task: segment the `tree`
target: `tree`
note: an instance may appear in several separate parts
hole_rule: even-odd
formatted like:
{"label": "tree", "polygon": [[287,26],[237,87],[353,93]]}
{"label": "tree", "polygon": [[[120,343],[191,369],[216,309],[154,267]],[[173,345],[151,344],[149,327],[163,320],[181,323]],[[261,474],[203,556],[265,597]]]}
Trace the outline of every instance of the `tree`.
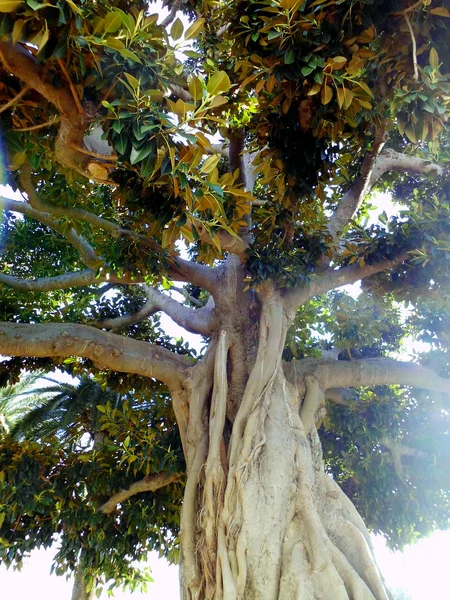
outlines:
{"label": "tree", "polygon": [[[23,556],[31,549],[51,546],[57,534],[59,547],[53,567],[58,575],[73,570],[74,580],[72,600],[89,600],[107,582],[111,588],[122,584],[132,590],[144,588],[150,579],[148,570],[136,565],[136,561],[146,559],[148,550],[155,546],[169,558],[173,555],[171,533],[166,527],[166,518],[150,526],[144,519],[145,506],[135,505],[138,513],[122,515],[117,505],[137,493],[144,495],[154,489],[163,477],[171,496],[160,499],[167,508],[178,504],[181,496],[180,473],[181,454],[166,391],[154,391],[150,402],[137,393],[123,395],[103,388],[92,378],[83,376],[76,385],[56,381],[50,386],[28,390],[33,396],[27,412],[23,407],[24,390],[16,399],[23,413],[0,443],[0,470],[2,484],[0,488],[2,558],[6,564],[20,563]],[[102,498],[119,485],[124,488],[103,503]],[[133,439],[124,432],[133,428]],[[163,441],[158,433],[160,429],[164,430]],[[164,467],[165,473],[157,474],[160,467]],[[114,509],[116,518],[111,519],[110,514]],[[162,510],[157,502],[154,510]]]}
{"label": "tree", "polygon": [[20,421],[26,413],[34,407],[35,402],[35,398],[25,397],[21,394],[36,382],[41,375],[34,373],[22,378],[20,382],[13,386],[4,387],[0,388],[0,436],[6,435],[16,426],[16,422]]}
{"label": "tree", "polygon": [[[17,377],[21,369],[61,366],[81,372],[90,372],[118,391],[162,382],[168,388],[186,464],[179,539],[183,599],[391,598],[374,563],[368,530],[382,531],[394,547],[449,523],[448,475],[442,465],[448,460],[448,333],[446,329],[449,251],[448,144],[445,128],[449,98],[447,24],[450,13],[439,1],[287,0],[169,3],[170,13],[160,26],[146,3],[123,0],[24,2],[10,0],[1,5],[2,119],[8,166],[8,183],[22,194],[22,200],[3,199],[4,262],[0,351],[7,357],[4,379]],[[152,315],[161,312],[206,341],[200,357],[187,356],[185,345],[154,333]],[[392,191],[402,213],[390,218],[382,212],[374,225],[370,217],[371,190]],[[394,358],[407,336],[426,340],[430,353],[407,363]],[[144,505],[149,523],[168,481],[162,475],[151,506],[136,494],[120,507],[122,516]],[[177,503],[159,514],[175,530]],[[354,300],[340,287],[361,282],[361,294]],[[179,17],[183,10],[190,20],[186,27]]]}

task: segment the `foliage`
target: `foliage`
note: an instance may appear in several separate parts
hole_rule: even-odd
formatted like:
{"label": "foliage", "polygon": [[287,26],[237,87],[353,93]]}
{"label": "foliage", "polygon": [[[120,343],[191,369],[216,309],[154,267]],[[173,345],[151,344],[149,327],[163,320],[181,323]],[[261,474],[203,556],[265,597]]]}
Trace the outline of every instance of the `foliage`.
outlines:
{"label": "foliage", "polygon": [[145,395],[122,395],[100,387],[93,379],[83,377],[78,384],[58,383],[29,391],[40,398],[39,405],[24,413],[11,435],[4,435],[0,443],[1,512],[0,536],[2,561],[7,565],[19,563],[31,549],[52,546],[57,535],[59,548],[54,559],[53,571],[58,574],[74,571],[82,559],[85,586],[124,585],[132,590],[144,586],[150,575],[134,563],[146,559],[148,551],[156,548],[170,560],[176,560],[175,540],[178,528],[182,486],[175,482],[157,494],[149,492],[141,494],[137,503],[133,497],[117,506],[113,516],[99,512],[99,506],[119,489],[126,489],[136,480],[160,471],[176,472],[182,468],[178,437],[167,393],[162,389],[147,400]]}
{"label": "foliage", "polygon": [[[407,6],[403,0],[215,0],[167,1],[172,16],[161,25],[154,5],[126,0],[44,1],[0,1],[0,124],[4,149],[4,182],[23,196],[21,201],[0,200],[5,209],[1,227],[0,320],[11,324],[82,324],[184,356],[189,364],[202,364],[203,356],[163,330],[147,286],[174,299],[174,281],[184,283],[182,306],[202,315],[211,290],[190,276],[189,265],[215,266],[219,281],[231,252],[245,271],[239,294],[254,299],[269,280],[283,296],[313,289],[296,312],[284,346],[284,361],[335,355],[341,362],[397,356],[415,340],[423,342],[415,361],[449,377],[448,295],[450,288],[449,140],[446,128],[450,98],[448,27],[450,13],[440,0],[420,0]],[[0,445],[2,559],[13,564],[34,547],[51,545],[55,533],[61,541],[54,565],[57,573],[73,570],[84,551],[86,579],[120,580],[133,587],[136,575],[132,563],[154,547],[175,561],[183,480],[127,500],[111,517],[97,510],[111,495],[150,474],[184,472],[180,437],[166,388],[150,376],[107,370],[98,360],[54,354],[50,357],[11,356],[0,363],[0,385],[16,384],[24,372],[49,372],[56,368],[83,378],[79,388],[57,384],[17,427],[17,438],[5,436]],[[449,459],[448,399],[401,386],[359,387],[340,405],[329,402],[320,430],[326,468],[358,508],[372,530],[385,534],[395,548],[450,523],[447,464]],[[332,285],[322,294],[321,280],[357,270],[362,280],[359,294]],[[392,193],[399,214],[390,216],[374,207],[369,188]],[[403,163],[372,178],[384,147]],[[332,218],[357,194],[358,199],[341,229],[333,232]],[[418,449],[398,464],[389,449],[391,442]],[[259,304],[252,299],[249,320],[257,320]],[[216,304],[216,324],[223,317]],[[11,414],[19,407],[6,402]],[[145,311],[143,319],[128,318]]]}

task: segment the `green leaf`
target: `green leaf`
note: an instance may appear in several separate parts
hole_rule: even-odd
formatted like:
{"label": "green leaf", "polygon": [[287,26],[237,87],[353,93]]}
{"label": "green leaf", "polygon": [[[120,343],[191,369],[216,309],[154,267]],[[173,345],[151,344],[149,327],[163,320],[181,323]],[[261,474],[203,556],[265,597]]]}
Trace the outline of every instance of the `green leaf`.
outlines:
{"label": "green leaf", "polygon": [[[295,52],[293,49],[291,49],[285,54],[284,59],[284,63],[287,65],[292,64],[295,60],[296,57]],[[311,70],[310,73],[312,70],[311,68]]]}
{"label": "green leaf", "polygon": [[177,40],[181,38],[182,34],[183,34],[184,28],[182,21],[178,18],[176,18],[171,28],[170,34],[173,40]]}
{"label": "green leaf", "polygon": [[121,27],[122,21],[120,14],[116,12],[112,12],[105,15],[104,25],[104,29],[105,33],[114,33],[118,31]]}
{"label": "green leaf", "polygon": [[209,95],[214,96],[219,94],[228,92],[231,86],[230,80],[226,72],[222,71],[218,71],[210,78],[208,82],[206,88]]}
{"label": "green leaf", "polygon": [[153,146],[149,143],[142,148],[138,149],[134,148],[133,146],[130,155],[130,163],[133,165],[141,161],[149,155],[152,151],[153,150]]}
{"label": "green leaf", "polygon": [[138,79],[137,79],[132,75],[128,73],[124,73],[125,76],[128,82],[133,89],[136,90],[140,87],[140,83]]}

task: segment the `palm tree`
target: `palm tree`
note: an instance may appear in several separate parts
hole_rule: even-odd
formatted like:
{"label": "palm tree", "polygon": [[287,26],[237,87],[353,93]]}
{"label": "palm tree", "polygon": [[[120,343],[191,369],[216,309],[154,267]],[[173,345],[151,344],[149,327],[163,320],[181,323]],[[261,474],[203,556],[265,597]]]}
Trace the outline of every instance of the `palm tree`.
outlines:
{"label": "palm tree", "polygon": [[[23,379],[21,383],[11,388],[7,388],[5,404],[8,408],[6,426],[11,436],[20,439],[38,440],[54,436],[71,446],[82,443],[84,436],[89,435],[86,445],[98,446],[102,441],[104,436],[100,428],[98,405],[104,405],[108,402],[114,406],[118,406],[125,400],[126,396],[101,387],[96,381],[85,375],[73,382],[65,382],[40,375]],[[92,600],[95,595],[95,588],[87,590],[83,580],[83,550],[81,550],[78,560],[78,566],[75,570],[71,600]],[[40,377],[49,384],[38,388],[33,386]],[[2,405],[0,400],[0,414]]]}
{"label": "palm tree", "polygon": [[0,437],[9,434],[24,417],[31,410],[36,406],[38,399],[35,395],[31,395],[30,391],[37,381],[43,377],[42,372],[36,372],[25,376],[15,385],[0,388]]}
{"label": "palm tree", "polygon": [[[36,389],[29,389],[21,392],[20,396],[33,395],[33,408],[22,415],[15,423],[11,430],[11,435],[21,438],[36,439],[48,436],[55,435],[60,438],[67,437],[69,432],[71,438],[80,439],[84,434],[89,434],[93,441],[99,442],[101,441],[98,405],[105,405],[108,401],[113,405],[119,406],[125,398],[123,395],[101,387],[97,382],[85,375],[73,383],[60,381],[46,377],[42,378],[50,384]],[[74,434],[74,427],[78,430],[78,436]]]}

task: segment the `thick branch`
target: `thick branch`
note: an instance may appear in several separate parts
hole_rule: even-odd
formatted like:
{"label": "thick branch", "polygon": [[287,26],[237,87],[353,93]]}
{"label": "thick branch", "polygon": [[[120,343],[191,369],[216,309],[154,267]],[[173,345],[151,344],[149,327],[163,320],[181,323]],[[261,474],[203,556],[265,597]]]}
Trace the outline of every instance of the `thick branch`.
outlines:
{"label": "thick branch", "polygon": [[72,92],[70,78],[69,83],[56,87],[45,79],[45,67],[37,63],[35,57],[25,48],[18,44],[0,41],[0,58],[6,71],[10,72],[31,88],[35,90],[51,103],[61,115],[59,130],[55,143],[55,156],[60,163],[75,170],[88,178],[104,182],[104,180],[93,177],[88,168],[89,163],[84,154],[73,149],[78,147],[82,148],[85,134],[90,118],[84,111],[80,112],[81,105]]}
{"label": "thick branch", "polygon": [[85,269],[85,270],[52,277],[45,277],[34,280],[24,279],[2,273],[0,273],[0,282],[16,289],[33,292],[46,292],[67,289],[106,282],[120,284],[135,284],[141,281],[135,278],[133,280],[123,277],[118,277],[105,271],[98,274],[94,269]]}
{"label": "thick branch", "polygon": [[[450,379],[440,377],[432,370],[414,363],[398,361],[388,358],[376,358],[346,361],[336,361],[324,359],[306,359],[285,364],[285,371],[288,378],[293,380],[310,375],[314,375],[320,383],[321,389],[325,390],[339,388],[398,384],[450,394]],[[330,397],[327,391],[326,397]]]}
{"label": "thick branch", "polygon": [[206,336],[210,336],[212,332],[214,316],[214,309],[208,306],[196,310],[183,305],[174,299],[153,288],[146,287],[149,301],[153,302],[157,309],[164,312],[176,323],[189,332],[199,334]]}
{"label": "thick branch", "polygon": [[33,281],[28,280],[2,273],[0,273],[0,282],[16,289],[33,292],[45,292],[57,290],[68,289],[72,287],[82,287],[87,285],[104,281],[104,279],[96,280],[96,273],[91,269],[85,269],[85,270],[53,277],[47,277],[39,278]]}
{"label": "thick branch", "polygon": [[211,306],[201,308],[197,310],[184,306],[172,298],[153,288],[146,286],[145,285],[148,297],[147,301],[137,312],[116,318],[99,321],[90,324],[98,328],[114,330],[116,331],[128,326],[138,323],[148,318],[153,314],[159,311],[163,311],[176,323],[188,331],[192,333],[210,336],[212,332],[214,312]]}
{"label": "thick branch", "polygon": [[104,332],[89,326],[69,323],[28,325],[24,324],[0,323],[0,353],[7,356],[65,357],[74,356],[89,358],[99,367],[127,373],[131,373],[158,379],[164,382],[171,388],[176,388],[182,382],[191,363],[185,357],[177,355],[164,348],[145,342],[135,340],[118,335]]}
{"label": "thick branch", "polygon": [[179,473],[170,474],[164,473],[157,473],[159,474],[148,475],[141,480],[134,483],[126,490],[122,490],[113,495],[110,499],[98,508],[98,511],[106,514],[110,514],[115,509],[117,505],[125,501],[134,495],[145,492],[153,492],[179,480],[181,476]]}
{"label": "thick branch", "polygon": [[380,154],[378,153],[384,142],[381,140],[375,143],[374,148],[364,159],[361,169],[361,174],[350,189],[345,193],[330,220],[328,228],[333,239],[338,239],[345,227],[354,216],[363,201],[365,196],[373,186],[386,172],[391,171],[413,172],[438,175],[442,174],[442,168],[438,165],[424,159],[387,149]]}
{"label": "thick branch", "polygon": [[426,455],[421,451],[404,445],[388,437],[383,437],[379,442],[388,449],[391,455],[395,471],[398,477],[403,481],[406,479],[404,473],[402,458],[404,456],[409,456],[418,458],[422,458]]}
{"label": "thick branch", "polygon": [[318,274],[312,281],[303,287],[293,288],[286,293],[285,298],[286,311],[295,311],[297,307],[303,304],[316,295],[322,294],[342,286],[352,284],[380,272],[392,270],[406,260],[408,254],[405,250],[395,258],[391,259],[386,259],[370,264],[366,264],[362,267],[357,263],[336,270],[330,269]]}
{"label": "thick branch", "polygon": [[179,257],[174,257],[169,268],[169,275],[176,281],[180,281],[186,283],[191,283],[200,286],[212,294],[215,293],[218,282],[216,270],[203,264],[186,260]]}
{"label": "thick branch", "polygon": [[359,175],[353,185],[343,196],[337,208],[330,219],[328,228],[333,240],[337,239],[356,212],[361,204],[365,196],[372,186],[374,182],[372,176],[378,157],[385,143],[385,136],[383,131],[377,131],[375,138],[373,148],[364,158]]}

